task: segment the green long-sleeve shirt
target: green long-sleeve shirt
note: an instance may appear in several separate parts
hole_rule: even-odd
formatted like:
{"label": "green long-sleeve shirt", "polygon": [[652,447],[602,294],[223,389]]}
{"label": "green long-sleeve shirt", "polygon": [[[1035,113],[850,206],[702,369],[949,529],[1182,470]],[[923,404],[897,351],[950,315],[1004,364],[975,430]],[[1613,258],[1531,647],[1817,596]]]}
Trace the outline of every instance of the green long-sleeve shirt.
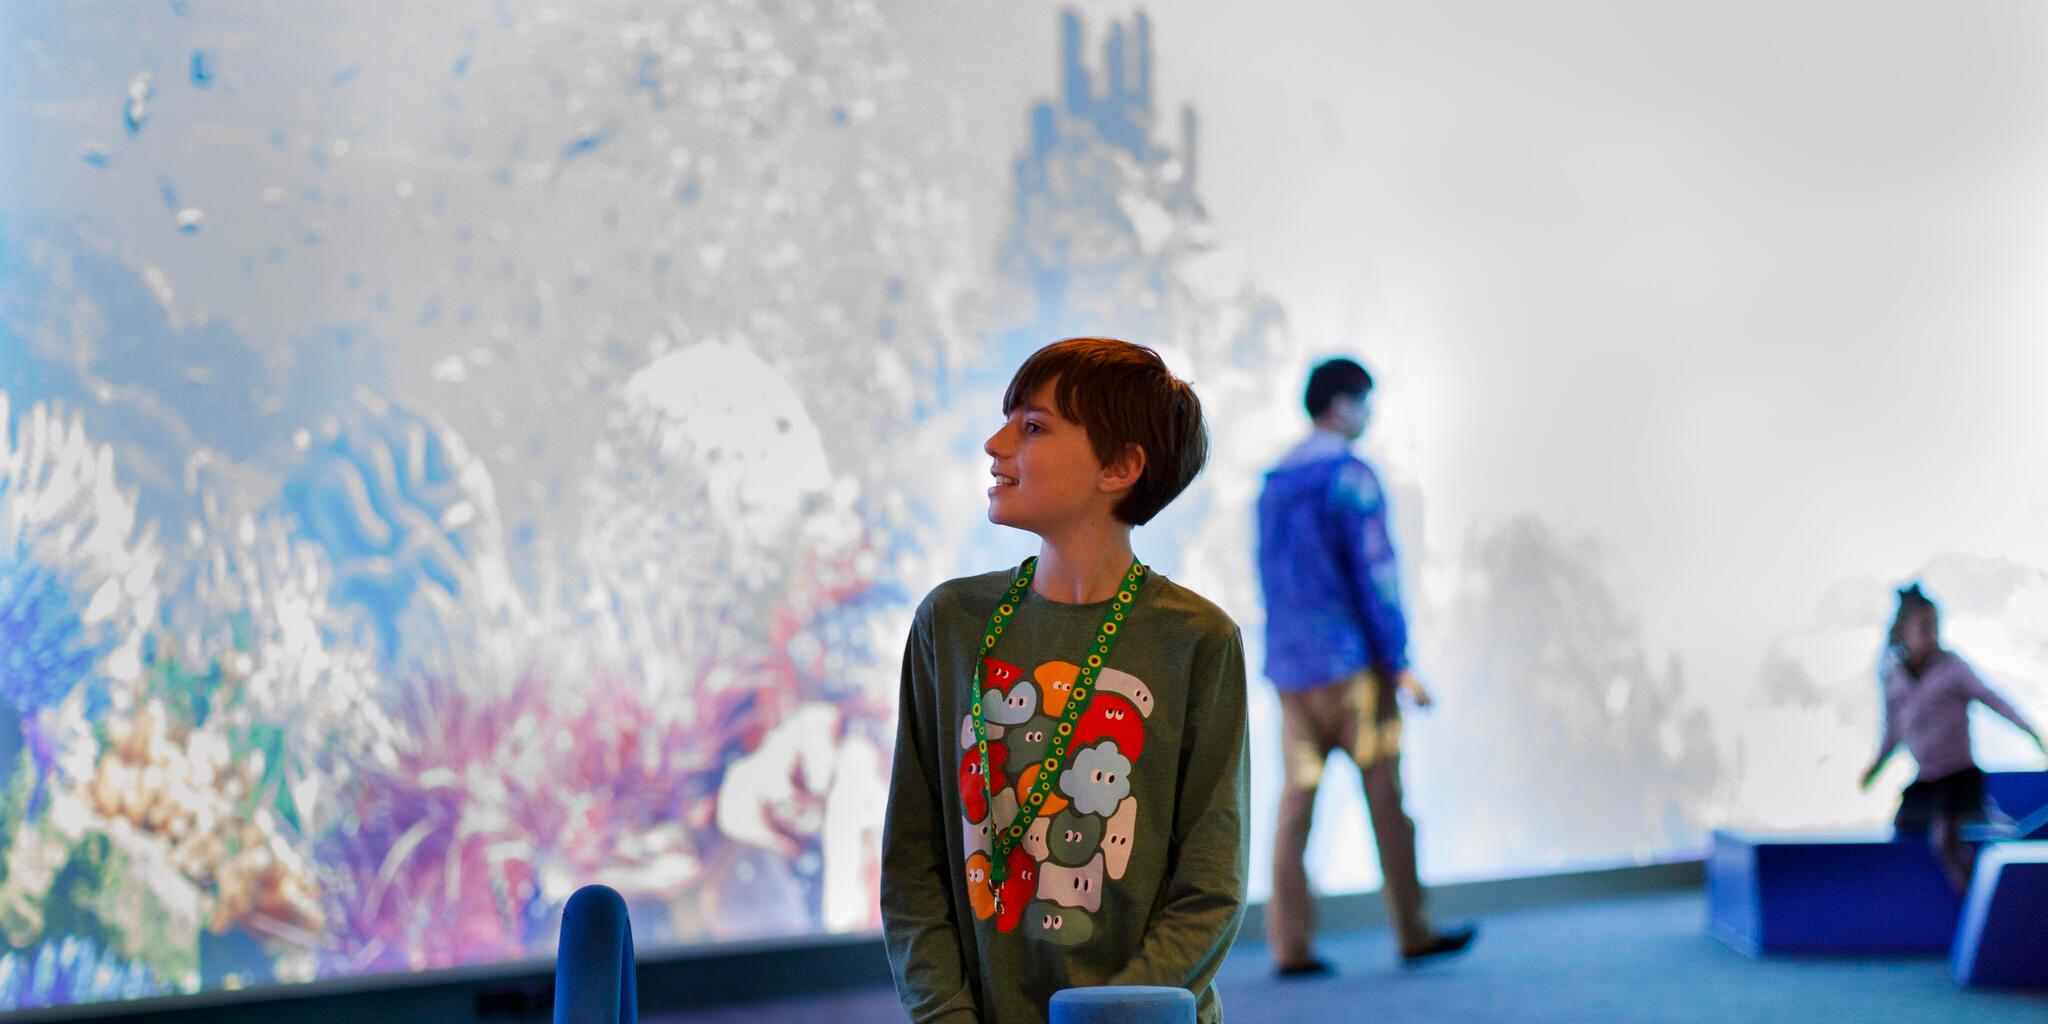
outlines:
{"label": "green long-sleeve shirt", "polygon": [[1011,619],[983,671],[994,801],[984,796],[970,712],[974,666],[988,619],[1015,575],[1001,572],[949,581],[930,593],[918,610],[904,656],[898,732],[883,843],[881,905],[887,946],[900,998],[913,1022],[1042,1024],[1055,991],[1081,985],[1184,986],[1196,995],[1202,1024],[1222,1018],[1213,980],[1241,922],[1248,848],[1248,759],[1242,638],[1233,620],[1207,600],[1155,573],[1144,582],[1070,745],[1070,757],[1046,807],[1013,855],[999,912],[987,885],[993,821],[1008,825],[1028,785],[1109,604],[1062,604],[1028,593]]}

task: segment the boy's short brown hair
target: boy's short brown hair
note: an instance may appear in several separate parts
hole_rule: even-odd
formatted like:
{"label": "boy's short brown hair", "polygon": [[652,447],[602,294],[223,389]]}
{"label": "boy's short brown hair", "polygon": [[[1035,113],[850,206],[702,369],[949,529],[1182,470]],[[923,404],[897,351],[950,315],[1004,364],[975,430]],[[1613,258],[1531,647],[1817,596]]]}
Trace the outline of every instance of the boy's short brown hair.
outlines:
{"label": "boy's short brown hair", "polygon": [[1057,381],[1053,399],[1060,415],[1084,426],[1099,461],[1109,466],[1135,443],[1147,457],[1140,479],[1111,511],[1121,522],[1142,526],[1185,490],[1205,464],[1209,442],[1198,398],[1188,383],[1174,376],[1159,355],[1149,347],[1112,338],[1082,337],[1065,339],[1041,348],[1019,367],[1005,392],[1002,411],[1007,416],[1048,382]]}

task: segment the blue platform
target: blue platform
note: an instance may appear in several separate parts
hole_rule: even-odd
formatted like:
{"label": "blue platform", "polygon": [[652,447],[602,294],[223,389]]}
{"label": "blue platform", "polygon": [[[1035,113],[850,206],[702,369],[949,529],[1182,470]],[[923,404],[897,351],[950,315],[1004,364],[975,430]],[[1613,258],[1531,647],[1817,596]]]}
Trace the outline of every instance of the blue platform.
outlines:
{"label": "blue platform", "polygon": [[1707,865],[1711,933],[1735,949],[1752,956],[1773,953],[1947,952],[1951,949],[1961,908],[1923,836],[1893,838],[1888,834],[1775,834],[1716,830]]}
{"label": "blue platform", "polygon": [[1999,986],[2048,986],[2048,842],[2006,842],[1986,847],[1980,855],[1953,948],[1951,962],[1957,982],[1968,985]]}
{"label": "blue platform", "polygon": [[[2005,814],[2018,821],[2023,821],[2048,808],[2048,772],[2032,771],[2028,772],[1986,772],[1986,793]],[[2048,838],[2038,830],[2021,838]]]}
{"label": "blue platform", "polygon": [[1190,990],[1181,988],[1146,986],[1101,986],[1061,990],[1052,997],[1049,1008],[1049,1024],[1196,1024],[1196,1002]]}
{"label": "blue platform", "polygon": [[[1796,953],[1956,952],[1962,904],[1949,887],[1923,835],[1894,837],[1888,828],[1855,834],[1764,833],[1729,830],[1715,831],[1707,865],[1710,910],[1709,932],[1748,955]],[[1994,838],[2048,838],[2048,772],[1986,772],[1986,794],[2003,812],[2023,825],[2019,836],[2001,825]],[[1986,853],[2008,843],[1984,846]]]}

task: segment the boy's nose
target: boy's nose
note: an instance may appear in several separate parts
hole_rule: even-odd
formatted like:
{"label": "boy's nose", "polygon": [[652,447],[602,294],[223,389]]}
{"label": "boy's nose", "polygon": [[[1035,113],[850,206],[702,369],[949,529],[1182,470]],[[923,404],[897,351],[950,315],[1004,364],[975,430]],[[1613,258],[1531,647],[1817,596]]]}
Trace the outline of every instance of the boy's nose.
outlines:
{"label": "boy's nose", "polygon": [[987,438],[983,447],[984,453],[993,458],[1001,457],[999,446],[1002,442],[1009,428],[1007,423]]}

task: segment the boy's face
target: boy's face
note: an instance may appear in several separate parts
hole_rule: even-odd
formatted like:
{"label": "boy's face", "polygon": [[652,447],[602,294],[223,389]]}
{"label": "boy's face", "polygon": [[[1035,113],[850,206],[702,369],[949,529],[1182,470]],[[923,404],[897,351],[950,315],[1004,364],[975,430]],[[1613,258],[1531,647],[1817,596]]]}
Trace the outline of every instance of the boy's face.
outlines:
{"label": "boy's face", "polygon": [[1046,384],[1012,410],[1004,423],[984,444],[984,450],[993,460],[991,471],[996,481],[988,490],[990,522],[1043,535],[1092,516],[1107,515],[1128,484],[1099,462],[1085,427],[1060,415],[1055,406],[1056,379]]}

